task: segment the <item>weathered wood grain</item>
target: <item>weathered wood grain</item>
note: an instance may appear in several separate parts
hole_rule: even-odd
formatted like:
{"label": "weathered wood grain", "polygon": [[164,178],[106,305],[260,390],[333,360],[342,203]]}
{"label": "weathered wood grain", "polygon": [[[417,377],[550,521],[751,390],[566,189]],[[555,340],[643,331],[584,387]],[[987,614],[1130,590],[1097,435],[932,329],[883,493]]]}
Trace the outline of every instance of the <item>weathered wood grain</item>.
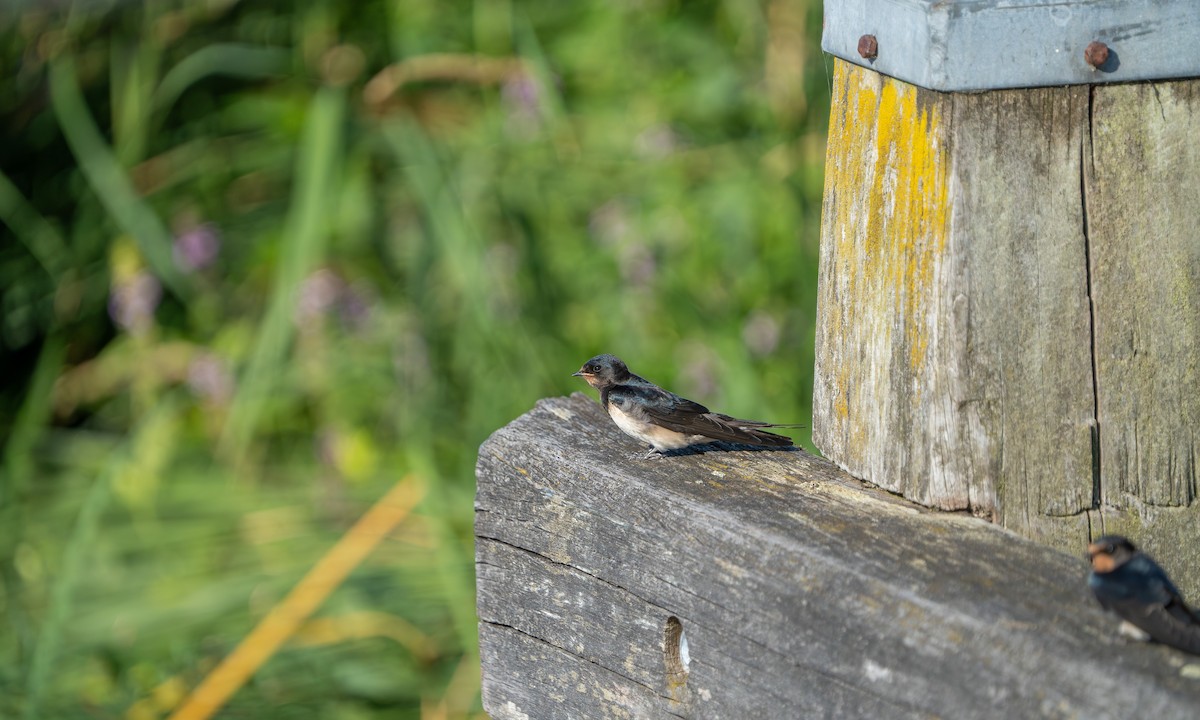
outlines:
{"label": "weathered wood grain", "polygon": [[1150,505],[1187,506],[1197,497],[1197,460],[1200,456],[1200,80],[1096,88],[1092,111],[1092,153],[1088,169],[1088,218],[1095,317],[1096,369],[1098,384],[1103,502],[1108,506],[1125,507],[1130,497]]}
{"label": "weathered wood grain", "polygon": [[[1088,717],[1192,717],[1200,697],[1200,684],[1177,651],[1118,640],[1115,619],[1102,614],[1085,589],[1085,563],[965,515],[932,512],[860,483],[819,458],[800,451],[722,451],[646,460],[637,444],[617,430],[594,401],[579,394],[539,402],[535,409],[494,434],[480,449],[476,509],[478,604],[485,709],[495,718]],[[682,677],[667,653],[669,618],[676,618],[688,643],[689,669]]]}
{"label": "weathered wood grain", "polygon": [[1200,567],[1188,549],[1200,542],[1200,505],[1196,501],[1200,418],[1200,229],[1200,80],[1094,87],[1064,87],[962,94],[932,92],[836,60],[823,213],[814,400],[814,440],[826,456],[849,472],[931,507],[972,510],[1026,536],[1066,550],[1115,527],[1157,553],[1187,591],[1200,592]]}
{"label": "weathered wood grain", "polygon": [[[999,523],[1030,538],[1051,534],[1045,518],[1077,515],[1093,507],[1095,402],[1092,376],[1089,296],[1080,176],[1088,110],[1088,88],[1067,87],[944,96],[954,107],[948,135],[953,157],[950,202],[953,206],[945,285],[932,291],[947,300],[941,306],[948,352],[934,359],[929,389],[934,429],[942,412],[965,429],[957,434],[967,442],[934,445],[947,458],[975,453],[971,463],[959,469],[978,495],[996,497]],[[1076,548],[1087,534],[1065,536],[1065,547]]]}
{"label": "weathered wood grain", "polygon": [[[1086,87],[955,95],[931,92],[838,61],[828,148],[821,254],[814,406],[814,440],[826,455],[848,471],[923,504],[946,509],[968,509],[1026,533],[1036,534],[1041,517],[1077,515],[1092,506],[1092,430],[1094,416],[1086,261],[1080,194],[1081,136],[1089,108]],[[1066,541],[1076,545],[1086,540],[1086,521]]]}

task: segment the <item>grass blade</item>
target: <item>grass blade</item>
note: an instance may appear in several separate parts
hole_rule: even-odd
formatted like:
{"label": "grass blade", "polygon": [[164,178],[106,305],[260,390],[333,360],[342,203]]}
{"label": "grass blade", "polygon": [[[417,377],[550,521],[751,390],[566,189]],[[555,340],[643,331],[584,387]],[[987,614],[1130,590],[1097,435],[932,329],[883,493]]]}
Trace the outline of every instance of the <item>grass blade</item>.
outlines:
{"label": "grass blade", "polygon": [[129,178],[104,140],[88,109],[79,86],[73,62],[68,56],[61,56],[51,62],[49,71],[51,104],[65,138],[91,187],[121,229],[133,237],[144,257],[163,284],[179,297],[186,297],[186,285],[183,277],[173,263],[171,235],[155,212],[138,196]]}
{"label": "grass blade", "polygon": [[94,481],[82,505],[64,555],[62,571],[52,590],[49,610],[38,636],[27,678],[24,718],[31,720],[41,717],[40,707],[61,642],[63,628],[70,613],[74,599],[73,592],[82,568],[87,550],[91,545],[98,531],[100,517],[111,495],[111,476],[117,464],[114,458],[103,474]]}
{"label": "grass blade", "polygon": [[258,79],[279,75],[287,69],[290,57],[288,51],[283,49],[260,47],[235,43],[217,43],[205,47],[188,56],[173,67],[164,75],[154,95],[153,105],[158,112],[166,113],[182,94],[191,86],[207,77],[220,75],[244,79]]}
{"label": "grass blade", "polygon": [[222,450],[236,461],[240,461],[255,429],[265,400],[271,391],[294,331],[293,315],[301,282],[323,255],[330,224],[332,184],[340,157],[342,140],[342,123],[346,105],[344,91],[332,88],[321,88],[312,100],[297,164],[296,178],[279,261],[276,267],[271,297],[248,365],[241,378],[220,443]]}
{"label": "grass blade", "polygon": [[28,201],[4,173],[0,171],[0,221],[4,222],[53,280],[58,281],[62,274],[71,263],[72,254],[57,231]]}
{"label": "grass blade", "polygon": [[[23,402],[14,421],[12,431],[6,443],[0,475],[0,558],[13,558],[15,549],[25,533],[28,514],[24,502],[34,471],[32,452],[43,431],[52,406],[52,388],[61,368],[65,354],[65,344],[60,336],[51,334],[43,346]],[[4,603],[9,627],[13,629],[19,648],[32,641],[29,633],[20,630],[29,626],[27,609],[19,602]],[[11,563],[5,562],[0,572],[0,582],[7,587],[15,587],[16,575]]]}
{"label": "grass blade", "polygon": [[[65,352],[65,347],[61,337],[52,334],[44,343],[26,396],[14,423],[12,432],[5,447],[3,462],[3,477],[0,481],[0,509],[6,513],[28,486],[28,480],[32,473],[31,450],[50,413],[52,402],[52,389],[61,369]],[[7,545],[0,544],[0,548],[7,549]]]}
{"label": "grass blade", "polygon": [[26,681],[26,703],[23,717],[28,720],[41,717],[41,705],[52,676],[52,671],[60,649],[64,627],[71,616],[75,600],[74,591],[81,575],[90,549],[95,544],[99,530],[101,517],[112,495],[113,481],[128,456],[132,443],[145,429],[165,421],[176,409],[174,400],[164,400],[153,409],[130,435],[131,439],[113,453],[92,485],[80,509],[65,548],[60,572],[51,589],[49,608],[38,635]]}

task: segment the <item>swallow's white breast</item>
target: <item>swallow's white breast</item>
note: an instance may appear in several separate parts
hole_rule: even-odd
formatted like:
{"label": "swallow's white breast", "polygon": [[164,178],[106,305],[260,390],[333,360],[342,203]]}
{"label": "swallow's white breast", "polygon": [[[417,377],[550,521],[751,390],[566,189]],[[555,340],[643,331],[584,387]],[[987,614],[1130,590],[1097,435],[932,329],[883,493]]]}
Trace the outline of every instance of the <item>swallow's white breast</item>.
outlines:
{"label": "swallow's white breast", "polygon": [[610,401],[608,411],[615,424],[624,432],[634,438],[651,445],[657,451],[673,450],[683,448],[696,443],[711,442],[711,438],[700,435],[686,435],[654,424],[625,412]]}

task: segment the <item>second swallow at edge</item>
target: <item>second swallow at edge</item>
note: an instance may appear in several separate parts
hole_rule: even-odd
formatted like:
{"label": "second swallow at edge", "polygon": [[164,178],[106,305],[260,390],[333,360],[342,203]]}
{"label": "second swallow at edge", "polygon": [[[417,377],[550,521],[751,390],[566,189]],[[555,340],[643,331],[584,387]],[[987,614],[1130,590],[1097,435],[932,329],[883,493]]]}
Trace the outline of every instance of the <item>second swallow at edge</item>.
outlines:
{"label": "second swallow at edge", "polygon": [[789,437],[765,431],[761,428],[794,428],[799,426],[740,419],[711,411],[703,405],[674,394],[631,372],[619,358],[607,353],[591,358],[573,375],[581,377],[600,393],[601,403],[616,425],[626,434],[650,445],[647,457],[700,444],[722,441],[758,446],[789,447],[794,444]]}
{"label": "second swallow at edge", "polygon": [[1088,554],[1093,567],[1087,582],[1100,604],[1156,641],[1190,653],[1200,655],[1200,614],[1187,605],[1179,591],[1160,566],[1125,537],[1107,534],[1088,545]]}

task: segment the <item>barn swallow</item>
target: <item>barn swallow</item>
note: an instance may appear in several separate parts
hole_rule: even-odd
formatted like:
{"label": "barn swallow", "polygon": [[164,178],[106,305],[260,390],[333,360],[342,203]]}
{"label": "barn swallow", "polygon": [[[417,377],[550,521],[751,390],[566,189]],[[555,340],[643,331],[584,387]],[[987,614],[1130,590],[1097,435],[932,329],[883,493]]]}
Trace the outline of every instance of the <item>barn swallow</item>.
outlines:
{"label": "barn swallow", "polygon": [[573,376],[580,376],[591,386],[599,391],[601,403],[617,426],[627,434],[651,446],[646,458],[693,445],[721,441],[760,446],[789,447],[793,444],[790,438],[761,430],[776,427],[793,428],[797,426],[738,419],[727,415],[712,412],[702,405],[674,394],[631,372],[622,360],[610,354],[601,354],[587,361]]}
{"label": "barn swallow", "polygon": [[1180,593],[1160,566],[1147,555],[1137,550],[1127,538],[1107,534],[1088,545],[1088,552],[1092,567],[1087,583],[1101,605],[1159,642],[1193,654],[1200,654],[1200,616],[1186,605]]}

